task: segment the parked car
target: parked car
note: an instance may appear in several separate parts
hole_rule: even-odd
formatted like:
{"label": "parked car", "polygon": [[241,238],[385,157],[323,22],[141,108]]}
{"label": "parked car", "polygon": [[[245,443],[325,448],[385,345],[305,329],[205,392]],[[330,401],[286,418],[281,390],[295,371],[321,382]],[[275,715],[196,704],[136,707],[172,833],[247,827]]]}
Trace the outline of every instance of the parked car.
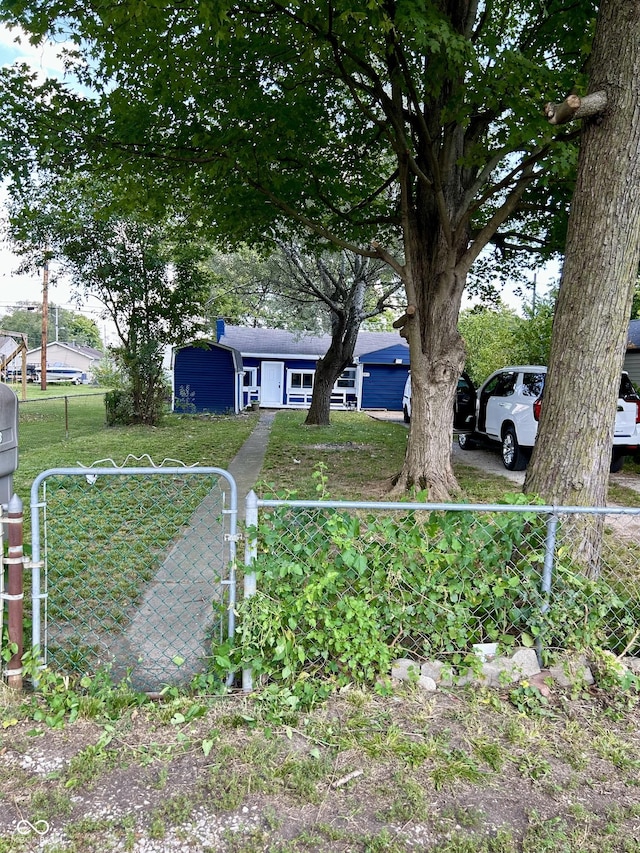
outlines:
{"label": "parked car", "polygon": [[[476,391],[473,382],[467,374],[463,373],[458,380],[454,410],[454,429],[460,431],[474,428],[475,420]],[[409,423],[411,416],[411,375],[409,374],[405,384],[403,396],[403,414],[405,423]]]}
{"label": "parked car", "polygon": [[[479,389],[476,395],[475,423],[472,430],[458,437],[460,448],[467,450],[487,442],[500,443],[503,463],[508,470],[524,470],[530,457],[536,437],[547,370],[546,366],[529,365],[504,368],[493,373]],[[616,417],[610,471],[621,471],[625,456],[635,452],[640,442],[640,401],[627,374],[622,373]]]}

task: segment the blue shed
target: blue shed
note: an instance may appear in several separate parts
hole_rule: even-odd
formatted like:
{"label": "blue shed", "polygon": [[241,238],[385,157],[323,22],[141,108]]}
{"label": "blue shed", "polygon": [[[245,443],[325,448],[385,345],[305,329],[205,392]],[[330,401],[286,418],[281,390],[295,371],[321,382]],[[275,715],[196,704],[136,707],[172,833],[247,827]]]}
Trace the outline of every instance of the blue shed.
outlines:
{"label": "blue shed", "polygon": [[384,409],[394,411],[402,411],[402,401],[404,388],[409,370],[409,349],[407,345],[399,343],[377,350],[361,354],[359,358],[359,363],[362,367],[361,408],[366,409]]}
{"label": "blue shed", "polygon": [[244,406],[242,385],[243,367],[241,354],[233,348],[210,341],[199,341],[176,349],[173,355],[173,407],[175,411],[220,413],[231,412],[238,413]]}

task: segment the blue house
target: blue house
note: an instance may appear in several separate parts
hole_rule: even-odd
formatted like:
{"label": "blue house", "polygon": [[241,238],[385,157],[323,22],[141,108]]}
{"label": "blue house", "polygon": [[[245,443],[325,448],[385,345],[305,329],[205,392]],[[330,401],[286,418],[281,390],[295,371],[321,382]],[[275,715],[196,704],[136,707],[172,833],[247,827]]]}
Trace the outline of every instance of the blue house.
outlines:
{"label": "blue house", "polygon": [[[174,408],[190,402],[189,410],[218,412],[231,411],[238,412],[255,402],[265,408],[307,408],[310,404],[317,361],[329,348],[330,336],[283,330],[230,326],[219,320],[216,341],[198,341],[175,349],[173,359]],[[409,367],[409,347],[398,333],[360,331],[358,336],[353,363],[343,373],[334,385],[331,404],[336,409],[387,409],[397,411],[402,410],[402,394]]]}
{"label": "blue house", "polygon": [[638,387],[640,387],[640,320],[631,320],[629,326],[628,331],[627,348],[623,367],[627,371],[632,382]]}

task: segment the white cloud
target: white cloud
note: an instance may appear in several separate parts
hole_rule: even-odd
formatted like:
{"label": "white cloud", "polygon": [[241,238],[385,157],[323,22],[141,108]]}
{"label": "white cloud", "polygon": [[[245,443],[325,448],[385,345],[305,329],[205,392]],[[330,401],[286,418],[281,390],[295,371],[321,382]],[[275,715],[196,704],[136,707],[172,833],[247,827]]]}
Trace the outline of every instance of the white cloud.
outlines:
{"label": "white cloud", "polygon": [[10,28],[5,24],[0,24],[0,64],[5,67],[18,63],[23,63],[29,66],[43,80],[47,77],[51,77],[61,80],[69,79],[62,54],[65,48],[72,48],[71,43],[62,41],[58,43],[49,40],[37,45],[30,44],[27,34],[18,27]]}

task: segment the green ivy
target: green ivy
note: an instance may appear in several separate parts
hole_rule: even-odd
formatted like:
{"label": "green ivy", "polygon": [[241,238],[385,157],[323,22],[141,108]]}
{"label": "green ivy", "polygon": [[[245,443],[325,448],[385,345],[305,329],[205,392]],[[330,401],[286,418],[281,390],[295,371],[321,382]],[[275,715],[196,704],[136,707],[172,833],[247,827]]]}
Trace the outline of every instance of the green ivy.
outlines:
{"label": "green ivy", "polygon": [[[262,518],[258,531],[257,594],[241,603],[234,649],[229,654],[236,667],[249,668],[264,681],[282,685],[298,696],[318,679],[336,686],[352,683],[371,684],[388,674],[392,659],[402,656],[443,659],[455,667],[464,667],[473,643],[498,642],[503,649],[518,645],[531,645],[540,637],[544,649],[615,647],[627,640],[633,623],[620,596],[602,580],[592,581],[562,563],[555,572],[553,595],[547,602],[540,591],[544,557],[545,519],[534,512],[482,514],[463,512],[387,515],[358,514],[330,508],[314,509],[282,508]],[[525,503],[526,497],[513,495],[509,502]],[[618,625],[618,637],[609,630],[608,624]]]}

